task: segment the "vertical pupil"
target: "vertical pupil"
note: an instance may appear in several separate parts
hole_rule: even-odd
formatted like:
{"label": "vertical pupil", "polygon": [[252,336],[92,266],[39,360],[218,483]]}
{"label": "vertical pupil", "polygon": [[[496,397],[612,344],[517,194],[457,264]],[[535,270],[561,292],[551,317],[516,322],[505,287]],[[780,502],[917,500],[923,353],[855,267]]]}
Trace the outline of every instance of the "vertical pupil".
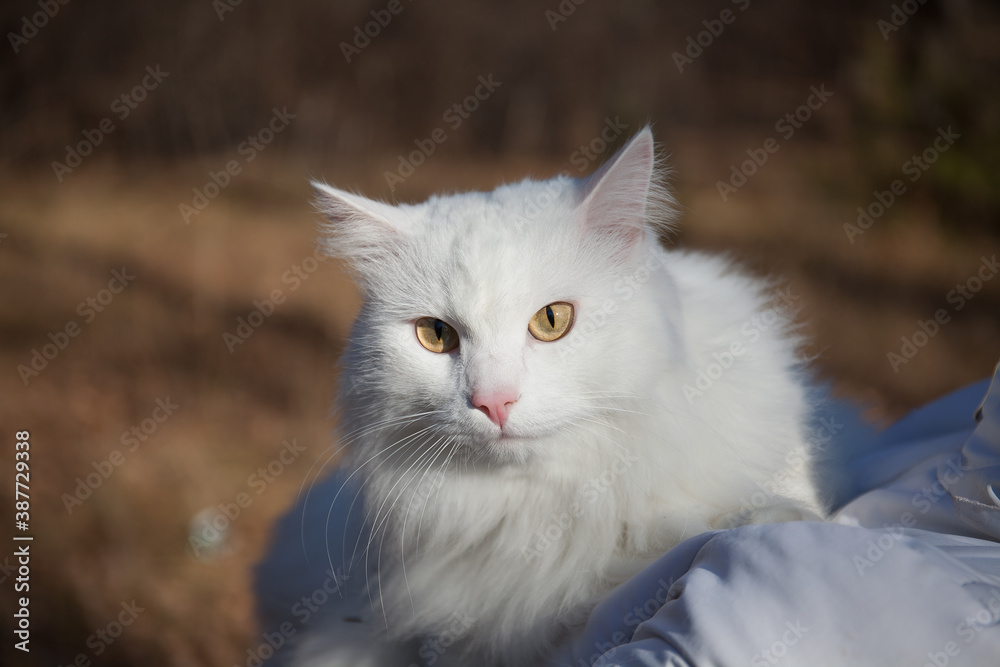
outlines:
{"label": "vertical pupil", "polygon": [[442,339],[443,329],[443,323],[441,320],[435,319],[434,324],[434,331],[436,336],[439,341]]}
{"label": "vertical pupil", "polygon": [[550,327],[554,328],[555,322],[554,312],[551,306],[546,306],[546,316],[548,320]]}

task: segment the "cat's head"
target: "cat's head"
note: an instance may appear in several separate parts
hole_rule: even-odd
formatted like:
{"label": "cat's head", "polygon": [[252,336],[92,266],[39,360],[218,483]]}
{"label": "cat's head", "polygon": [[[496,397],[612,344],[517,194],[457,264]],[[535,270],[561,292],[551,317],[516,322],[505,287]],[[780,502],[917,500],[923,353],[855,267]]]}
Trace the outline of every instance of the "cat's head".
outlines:
{"label": "cat's head", "polygon": [[437,196],[417,205],[388,205],[317,183],[318,207],[326,216],[325,243],[331,254],[346,260],[361,288],[365,303],[352,331],[341,383],[341,402],[347,429],[364,433],[361,441],[398,450],[401,463],[406,451],[458,449],[493,463],[521,463],[545,452],[552,435],[590,434],[613,421],[623,402],[641,392],[658,358],[669,354],[672,324],[663,317],[662,281],[668,281],[657,237],[670,216],[669,198],[659,180],[652,134],[646,127],[587,180],[564,177],[504,185],[491,192]]}

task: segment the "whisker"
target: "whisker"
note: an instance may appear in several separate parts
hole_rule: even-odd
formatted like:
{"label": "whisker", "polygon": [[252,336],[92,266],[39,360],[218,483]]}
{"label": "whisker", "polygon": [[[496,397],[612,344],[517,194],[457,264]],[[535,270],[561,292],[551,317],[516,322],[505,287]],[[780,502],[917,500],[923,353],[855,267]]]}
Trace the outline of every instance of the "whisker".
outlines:
{"label": "whisker", "polygon": [[[335,570],[329,548],[329,529],[332,512],[341,493],[347,487],[350,480],[375,458],[397,451],[401,451],[408,439],[404,439],[395,443],[371,456],[348,475],[341,485],[330,504],[327,513],[325,525],[324,542],[326,549],[328,563],[333,571]],[[350,516],[361,489],[360,485],[346,515]],[[303,523],[302,534],[304,547],[305,532],[304,523],[305,511],[303,508]],[[347,561],[344,557],[346,553],[341,553],[341,559]],[[353,553],[350,562],[353,567],[354,560]],[[433,427],[425,427],[425,430]]]}
{"label": "whisker", "polygon": [[[452,446],[458,441],[453,437],[451,440],[447,441],[444,446],[450,448],[445,460],[441,466],[439,473],[440,477],[446,475],[449,466],[455,454],[461,447]],[[418,521],[417,532],[416,536],[417,554],[420,552],[420,537],[422,522],[427,505],[429,503],[431,495],[429,494],[424,501]],[[434,490],[435,493],[440,490],[441,485],[436,483]]]}
{"label": "whisker", "polygon": [[[363,467],[376,458],[391,452],[396,453],[406,451],[403,447],[424,433],[433,429],[441,428],[437,425],[430,425],[411,434],[387,448],[376,453],[372,456],[360,466],[349,476],[348,480],[363,469]],[[349,562],[354,563],[355,556],[357,555],[357,549],[363,534],[359,534]],[[372,470],[373,472],[389,461],[390,457],[379,462]],[[360,484],[359,488],[351,505],[350,513],[361,492]],[[370,510],[363,523],[368,526],[368,519],[370,516]]]}
{"label": "whisker", "polygon": [[[391,426],[404,426],[413,423],[421,417],[441,412],[440,410],[429,411],[385,419],[380,422],[365,425],[338,439],[338,443],[342,443],[335,453],[326,459],[309,484],[302,507],[302,519],[300,527],[301,545],[304,553],[308,557],[305,541],[305,526],[306,510],[313,487],[327,464],[345,448],[362,437]],[[302,497],[303,488],[317,464],[337,443],[329,447],[317,457],[304,477],[296,499],[297,506]]]}
{"label": "whisker", "polygon": [[[403,479],[408,471],[428,453],[418,448],[410,451],[403,465],[419,453],[417,461],[401,474],[386,493],[384,499],[375,514],[375,518],[369,523],[368,519],[371,515],[371,509],[365,519],[365,525],[371,525],[370,536],[365,548],[362,553],[363,561],[367,564],[371,557],[370,548],[376,535],[389,518],[392,509],[406,487],[406,485],[390,506],[383,521],[379,523],[379,517],[385,505],[391,496],[392,491]],[[429,431],[433,432],[441,430],[441,426],[433,425],[407,437],[403,442],[409,442]],[[365,574],[366,578],[366,588],[371,606],[374,611],[374,600],[372,596],[369,576],[370,572],[366,564]],[[353,563],[362,535],[358,535],[351,559]],[[380,605],[384,605],[381,587],[381,576],[378,580]],[[380,549],[376,565],[376,573],[380,565],[381,549],[382,541],[380,539]],[[387,619],[384,612],[384,606],[382,606],[383,616],[388,630]],[[373,472],[387,461],[382,461],[373,470]],[[383,541],[385,533],[381,534]]]}
{"label": "whisker", "polygon": [[[412,459],[414,455],[420,454],[414,463],[410,464],[406,471],[402,472],[389,490],[385,493],[385,497],[375,514],[375,518],[372,522],[373,527],[371,536],[365,550],[367,552],[371,545],[375,534],[382,525],[379,521],[379,517],[386,503],[388,502],[392,492],[403,480],[408,472],[426,455],[428,454],[428,450],[414,449],[402,464],[403,466]],[[388,511],[382,523],[388,519]]]}
{"label": "whisker", "polygon": [[[359,468],[350,474],[338,490],[328,509],[324,526],[324,542],[328,564],[330,565],[331,570],[335,572],[330,547],[329,533],[332,514],[339,496],[344,489],[347,488],[349,479],[355,474],[361,470]],[[354,564],[353,555],[349,563],[346,558],[346,552],[343,544],[347,538],[347,526],[345,521],[344,530],[341,538],[342,548],[342,552],[340,556],[340,560],[349,573],[353,568]],[[350,517],[354,507],[363,490],[362,486],[358,485],[351,503],[345,515],[346,517]],[[383,453],[393,453],[397,451],[403,451],[403,442],[396,446],[391,447]]]}
{"label": "whisker", "polygon": [[[411,608],[415,611],[408,582],[405,565],[405,535],[408,518],[412,509],[412,505],[408,505],[403,518],[402,527],[400,535],[401,568],[403,573],[404,583],[407,589],[407,593],[410,600]],[[417,493],[419,494],[425,480],[441,453],[445,451],[452,440],[454,436],[449,436],[445,441],[438,440],[435,444],[434,455],[428,463],[420,477],[417,486]],[[417,543],[415,548],[419,549],[419,543]],[[425,506],[428,499],[425,498]]]}
{"label": "whisker", "polygon": [[[401,500],[406,491],[412,483],[417,477],[416,475],[409,478],[395,498],[387,511],[383,520],[382,525],[387,524],[397,503]],[[424,450],[418,458],[403,474],[400,478],[400,480],[421,463],[424,459],[432,454],[436,446],[447,436],[441,436],[431,447],[432,449]],[[381,573],[381,559],[385,537],[388,532],[388,528],[382,532],[379,542],[376,563],[376,571]],[[405,571],[405,562],[403,545],[401,544],[400,552],[401,558],[401,565],[403,572],[405,584],[412,608],[413,604]],[[382,592],[382,580],[380,576],[378,582],[380,604],[384,614],[385,607]],[[378,526],[372,533],[372,540],[375,534],[382,526]],[[371,539],[368,545],[366,551],[370,549],[371,543]],[[395,488],[398,481],[391,487]],[[404,523],[406,514],[408,514],[408,510],[404,517]],[[375,523],[377,523],[377,514]],[[391,493],[392,489],[387,494]]]}
{"label": "whisker", "polygon": [[[422,417],[444,412],[440,410],[431,410],[388,418],[356,428],[355,430],[341,436],[336,443],[332,444],[319,454],[307,472],[299,491],[296,502],[301,499],[302,489],[317,463],[332,449],[339,443],[343,443],[331,457],[335,456],[345,447],[363,437],[382,429],[397,425],[405,425],[413,423]],[[322,466],[313,481],[318,478],[322,471]]]}

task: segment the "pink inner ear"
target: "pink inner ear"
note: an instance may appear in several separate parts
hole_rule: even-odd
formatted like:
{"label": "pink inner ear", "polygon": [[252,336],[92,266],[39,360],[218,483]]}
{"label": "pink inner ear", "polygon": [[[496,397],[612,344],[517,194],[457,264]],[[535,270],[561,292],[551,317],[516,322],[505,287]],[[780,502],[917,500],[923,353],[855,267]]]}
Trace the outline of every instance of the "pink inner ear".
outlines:
{"label": "pink inner ear", "polygon": [[652,134],[648,128],[644,128],[625,146],[588,179],[584,191],[584,200],[580,207],[584,224],[588,231],[609,239],[613,239],[625,247],[631,247],[642,238],[646,226],[645,216],[655,158]]}

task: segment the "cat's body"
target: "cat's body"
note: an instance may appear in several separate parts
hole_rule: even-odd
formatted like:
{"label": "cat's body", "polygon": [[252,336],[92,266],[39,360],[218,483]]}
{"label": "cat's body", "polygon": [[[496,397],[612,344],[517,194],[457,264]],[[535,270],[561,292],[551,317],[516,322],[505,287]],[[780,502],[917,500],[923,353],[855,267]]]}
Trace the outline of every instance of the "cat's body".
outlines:
{"label": "cat's body", "polygon": [[[345,566],[370,572],[354,579],[379,620],[377,632],[395,641],[460,633],[448,655],[464,664],[536,665],[552,643],[581,622],[602,596],[686,537],[739,523],[819,516],[823,513],[811,480],[807,390],[786,305],[775,307],[773,289],[734,270],[726,261],[696,253],[663,250],[657,238],[668,202],[657,184],[651,133],[645,129],[589,181],[558,180],[509,184],[494,191],[435,198],[417,206],[389,207],[319,185],[320,206],[330,219],[331,250],[352,263],[366,298],[345,357],[339,404],[346,444],[343,467],[351,472],[372,536],[348,541]],[[528,330],[529,320],[543,312],[556,327],[550,304],[569,304],[572,321],[560,338],[545,343]],[[455,331],[457,348],[437,353],[418,339],[421,319]],[[301,664],[341,664],[336,645]],[[466,621],[454,632],[456,614]]]}

